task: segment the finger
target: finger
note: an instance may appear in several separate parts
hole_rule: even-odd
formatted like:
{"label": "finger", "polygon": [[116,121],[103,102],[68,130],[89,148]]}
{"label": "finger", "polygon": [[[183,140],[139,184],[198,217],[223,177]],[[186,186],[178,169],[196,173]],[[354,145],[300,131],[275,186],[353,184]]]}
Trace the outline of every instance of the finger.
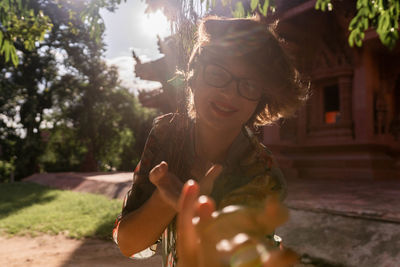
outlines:
{"label": "finger", "polygon": [[263,212],[259,214],[258,218],[257,218],[259,223],[266,229],[266,232],[270,232],[287,221],[289,217],[289,212],[286,206],[282,203],[277,195],[273,195],[269,197],[268,197],[264,207],[264,211]]}
{"label": "finger", "polygon": [[211,233],[210,231],[206,231],[208,225],[212,223],[214,219],[212,215],[215,210],[215,203],[213,199],[204,195],[199,197],[197,201],[196,213],[198,217],[199,221],[196,225],[196,231],[200,244],[198,251],[199,255],[205,255],[198,258],[199,266],[204,267],[220,267],[220,258],[216,249],[215,236],[216,233]]}
{"label": "finger", "polygon": [[183,187],[183,184],[179,178],[172,173],[168,172],[168,164],[163,161],[157,165],[150,171],[149,176],[149,180],[156,186],[160,193],[164,201],[176,210],[178,211],[178,201],[181,194],[181,191]]}
{"label": "finger", "polygon": [[297,254],[293,250],[289,249],[288,249],[281,250],[276,250],[271,252],[269,257],[267,261],[264,263],[263,267],[288,267],[292,266],[298,262],[299,258]]}
{"label": "finger", "polygon": [[182,211],[182,214],[186,216],[191,216],[193,217],[195,213],[195,205],[199,192],[199,187],[197,183],[193,180],[188,180],[184,185],[180,196],[179,203],[179,211]]}
{"label": "finger", "polygon": [[195,213],[195,207],[196,199],[198,195],[198,186],[193,180],[189,180],[189,181],[185,183],[181,196],[179,200],[179,212],[177,222],[178,230],[179,228],[178,234],[182,233],[181,239],[188,238],[187,233],[192,234],[194,227],[192,223],[192,219]]}
{"label": "finger", "polygon": [[183,188],[181,196],[179,200],[179,212],[177,220],[177,250],[180,260],[180,266],[196,266],[197,264],[198,240],[194,225],[193,226],[192,219],[195,214],[196,201],[198,197],[199,188],[197,183],[192,180],[187,181]]}
{"label": "finger", "polygon": [[212,214],[215,210],[215,203],[213,199],[204,195],[203,195],[198,198],[196,210],[196,214],[198,219],[199,219],[197,224],[196,227],[198,229],[198,233],[199,235],[203,235],[204,229],[209,224],[212,219],[213,221]]}
{"label": "finger", "polygon": [[215,203],[213,199],[207,196],[203,195],[198,198],[198,200],[196,209],[196,213],[199,217],[202,223],[206,223],[210,220],[212,219],[212,214],[215,210]]}
{"label": "finger", "polygon": [[223,169],[222,165],[218,164],[214,164],[206,173],[204,177],[199,182],[201,190],[201,194],[208,195],[211,193],[214,183],[215,179],[220,175]]}
{"label": "finger", "polygon": [[157,165],[150,171],[149,175],[149,179],[154,185],[158,185],[162,178],[168,171],[168,164],[164,161],[161,162],[161,163]]}

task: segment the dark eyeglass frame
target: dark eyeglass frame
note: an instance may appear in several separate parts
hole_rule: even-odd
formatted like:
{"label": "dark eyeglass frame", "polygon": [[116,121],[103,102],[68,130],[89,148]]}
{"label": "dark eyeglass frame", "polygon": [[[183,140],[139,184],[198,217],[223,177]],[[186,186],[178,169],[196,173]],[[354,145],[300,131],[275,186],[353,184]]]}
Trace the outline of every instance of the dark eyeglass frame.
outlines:
{"label": "dark eyeglass frame", "polygon": [[[236,88],[238,95],[250,101],[258,101],[262,99],[264,95],[261,88],[259,91],[260,91],[260,95],[256,98],[248,98],[250,97],[244,95],[242,91],[241,93],[240,87],[241,81],[250,81],[247,79],[243,79],[236,76],[222,66],[218,64],[210,62],[203,62],[202,75],[203,81],[208,85],[217,88],[223,88],[229,85],[232,81],[236,81]],[[206,68],[211,65],[212,65],[222,69],[225,73],[227,73],[230,77],[225,83],[221,85],[217,85],[209,82],[206,78]]]}

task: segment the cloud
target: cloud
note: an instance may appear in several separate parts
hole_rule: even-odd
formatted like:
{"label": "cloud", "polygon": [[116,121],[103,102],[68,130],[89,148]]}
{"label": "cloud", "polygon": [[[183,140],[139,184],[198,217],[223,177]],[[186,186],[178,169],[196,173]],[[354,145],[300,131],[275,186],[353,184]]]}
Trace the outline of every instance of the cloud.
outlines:
{"label": "cloud", "polygon": [[157,39],[156,34],[150,34],[149,30],[144,27],[144,23],[148,23],[148,15],[144,13],[147,5],[141,1],[135,1],[131,0],[120,4],[118,9],[114,13],[103,10],[101,12],[106,27],[104,40],[107,46],[106,57],[108,58],[112,58],[125,55],[130,54],[130,47],[135,47],[135,49],[142,49],[146,53],[141,53],[153,58],[159,55],[157,44]]}
{"label": "cloud", "polygon": [[143,22],[148,22],[147,16],[144,12],[147,5],[141,1],[132,1],[122,2],[117,10],[113,13],[103,10],[101,12],[106,28],[104,40],[107,46],[105,57],[108,65],[114,65],[118,67],[121,84],[135,92],[139,89],[149,90],[161,87],[161,84],[157,82],[145,81],[135,76],[134,69],[135,62],[131,54],[132,48],[143,63],[157,59],[163,56],[158,49],[156,36],[148,34],[143,26]]}

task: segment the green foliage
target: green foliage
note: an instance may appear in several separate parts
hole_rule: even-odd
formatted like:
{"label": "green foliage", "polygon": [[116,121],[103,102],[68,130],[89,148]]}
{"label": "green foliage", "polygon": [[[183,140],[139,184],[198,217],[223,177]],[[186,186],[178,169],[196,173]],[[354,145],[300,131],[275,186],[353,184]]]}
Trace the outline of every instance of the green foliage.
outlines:
{"label": "green foliage", "polygon": [[[357,0],[356,9],[357,7],[357,12],[351,21],[349,25],[350,34],[348,40],[350,46],[352,47],[355,45],[360,47],[365,36],[365,32],[371,27],[374,27],[379,36],[381,42],[390,49],[394,48],[396,43],[399,38],[399,24],[400,2],[399,0]],[[332,10],[331,0],[317,0],[315,8],[324,11],[328,6],[328,10]]]}
{"label": "green foliage", "polygon": [[260,13],[264,16],[267,16],[269,6],[270,8],[271,6],[271,10],[275,10],[273,9],[273,5],[270,6],[270,1],[268,0],[264,0],[264,4],[262,6],[259,2],[259,5],[258,5]]}
{"label": "green foliage", "polygon": [[243,4],[241,2],[237,2],[236,5],[236,7],[233,13],[234,16],[237,17],[245,17],[245,10]]}
{"label": "green foliage", "polygon": [[76,192],[57,190],[31,183],[15,182],[17,183],[0,184],[0,229],[8,234],[15,235],[27,234],[34,235],[38,233],[56,234],[63,233],[70,237],[76,238],[91,237],[110,239],[114,221],[119,211],[122,204],[120,200],[110,200],[103,196]]}
{"label": "green foliage", "polygon": [[[237,17],[239,18],[249,16],[256,13],[262,14],[263,16],[267,16],[268,12],[275,12],[275,0],[250,0],[250,6],[248,6],[248,1],[226,0],[220,0],[222,6],[230,10],[233,17]],[[210,11],[216,7],[217,2],[214,0],[206,0],[206,11]],[[183,4],[186,1],[182,1]]]}
{"label": "green foliage", "polygon": [[77,130],[71,127],[67,127],[66,125],[56,125],[53,129],[49,129],[45,132],[49,139],[47,141],[46,147],[43,153],[39,157],[39,163],[42,170],[47,172],[74,171],[79,171],[81,165],[85,155],[87,153],[87,149],[82,142],[77,134]]}
{"label": "green foliage", "polygon": [[[0,141],[2,152],[0,160],[8,162],[14,159],[16,180],[40,171],[87,171],[123,169],[132,171],[139,158],[155,113],[147,111],[141,107],[136,97],[125,88],[121,87],[118,80],[118,73],[116,67],[108,67],[102,59],[104,45],[91,37],[91,24],[78,17],[82,2],[76,1],[63,1],[61,6],[50,1],[41,3],[42,14],[47,14],[53,25],[52,30],[45,35],[43,42],[35,45],[30,51],[18,46],[20,59],[16,69],[0,57]],[[63,55],[63,60],[57,60],[54,54]]]}
{"label": "green foliage", "polygon": [[45,33],[52,29],[52,24],[48,16],[44,15],[42,11],[37,9],[32,5],[32,1],[14,0],[0,1],[0,56],[5,56],[5,62],[9,62],[10,58],[14,66],[18,66],[18,57],[16,52],[15,43],[17,42],[22,45],[25,50],[32,50],[35,46],[35,42],[43,41]]}
{"label": "green foliage", "polygon": [[[70,21],[67,25],[71,28],[71,33],[75,34],[79,34],[79,28],[74,28],[74,21],[79,20],[87,25],[90,30],[87,34],[99,44],[102,42],[102,35],[104,31],[104,23],[99,12],[101,8],[105,8],[111,11],[115,10],[116,6],[120,4],[122,0],[109,0],[105,1],[101,0],[79,1],[59,0],[45,2],[37,0],[6,0],[0,2],[0,56],[4,55],[6,64],[11,59],[14,66],[18,66],[18,57],[17,50],[25,50],[30,51],[34,50],[37,45],[44,40],[46,33],[50,32],[54,24],[54,18],[50,14],[46,13],[46,8],[50,5],[56,5],[60,9],[65,9],[68,13],[68,17]],[[71,9],[71,6],[76,7]]]}
{"label": "green foliage", "polygon": [[6,182],[10,181],[10,178],[12,174],[15,170],[15,166],[14,166],[13,162],[3,161],[5,160],[0,160],[0,182]]}
{"label": "green foliage", "polygon": [[315,5],[315,9],[318,10],[325,11],[327,10],[332,11],[333,7],[331,1],[332,0],[317,0]]}

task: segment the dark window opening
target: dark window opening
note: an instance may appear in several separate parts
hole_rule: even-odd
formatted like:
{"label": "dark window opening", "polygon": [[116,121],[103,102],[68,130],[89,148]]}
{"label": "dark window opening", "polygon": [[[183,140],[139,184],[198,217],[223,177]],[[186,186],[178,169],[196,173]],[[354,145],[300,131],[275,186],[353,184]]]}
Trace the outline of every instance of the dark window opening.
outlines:
{"label": "dark window opening", "polygon": [[337,84],[333,85],[324,87],[324,119],[325,123],[330,124],[337,123],[340,119],[340,105],[339,88]]}
{"label": "dark window opening", "polygon": [[394,106],[394,116],[393,121],[392,121],[390,130],[391,132],[394,136],[396,140],[400,140],[400,74],[399,74],[396,81],[394,92],[394,100],[393,98]]}

